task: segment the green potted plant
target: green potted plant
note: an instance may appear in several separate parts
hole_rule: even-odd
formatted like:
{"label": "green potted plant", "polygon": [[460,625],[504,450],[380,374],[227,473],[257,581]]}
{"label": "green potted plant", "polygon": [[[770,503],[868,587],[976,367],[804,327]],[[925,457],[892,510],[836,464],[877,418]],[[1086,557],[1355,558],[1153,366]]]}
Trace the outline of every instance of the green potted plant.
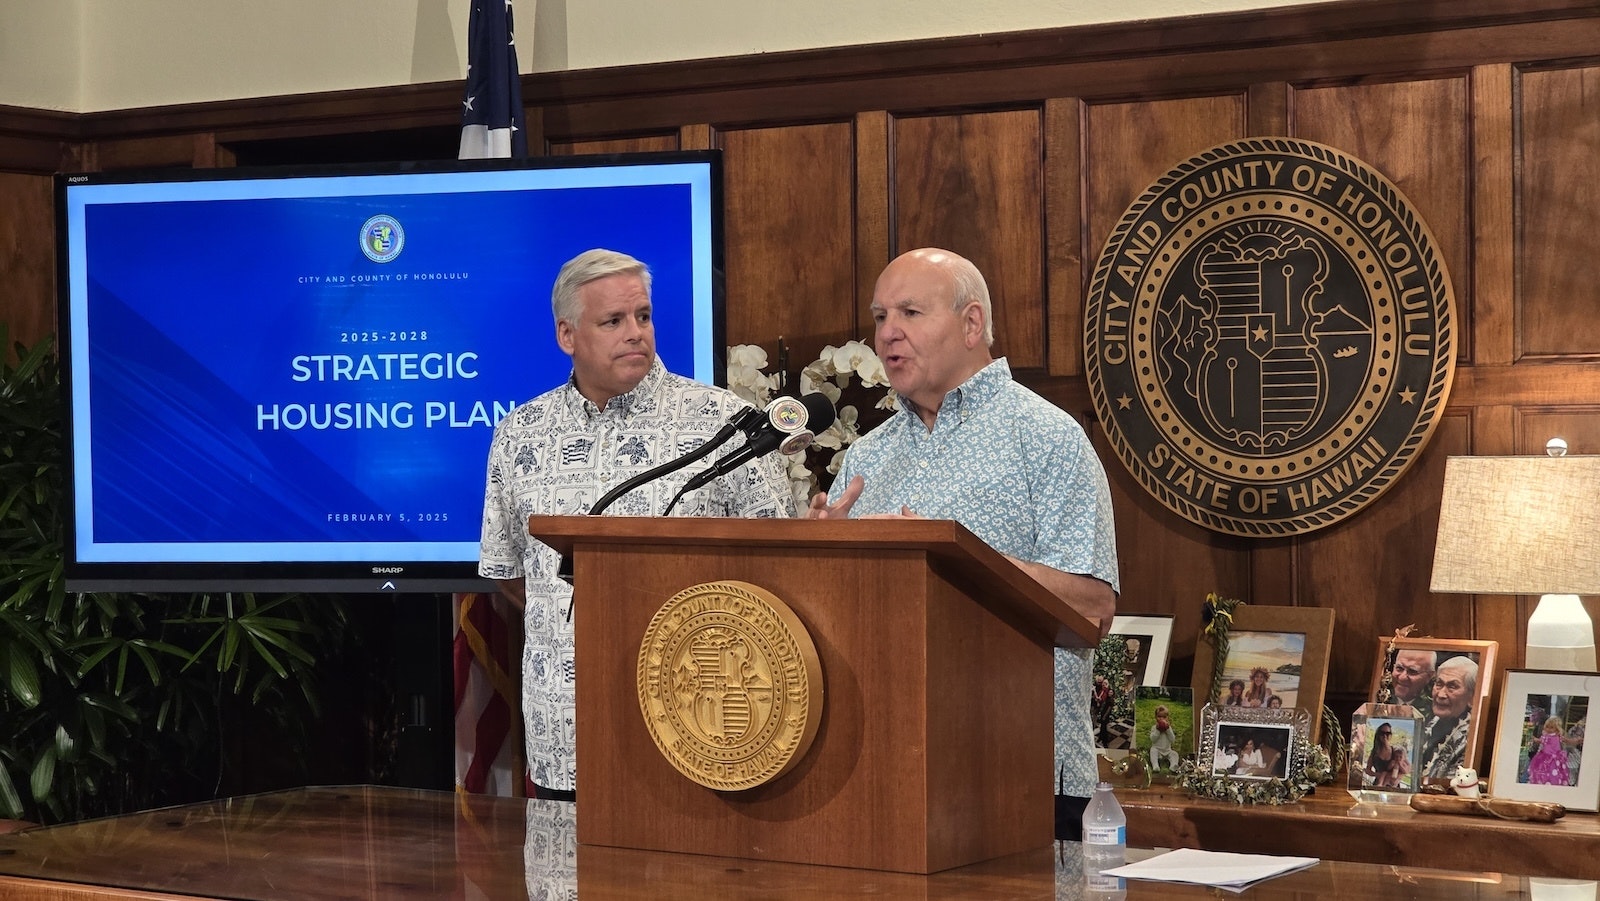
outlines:
{"label": "green potted plant", "polygon": [[[338,599],[240,594],[164,596],[128,593],[68,594],[62,566],[65,497],[60,382],[52,338],[0,359],[0,818],[57,822],[209,797],[222,781],[228,730],[253,722],[304,746],[318,714],[318,663],[346,648],[346,608]],[[0,323],[0,347],[9,346],[9,330]]]}

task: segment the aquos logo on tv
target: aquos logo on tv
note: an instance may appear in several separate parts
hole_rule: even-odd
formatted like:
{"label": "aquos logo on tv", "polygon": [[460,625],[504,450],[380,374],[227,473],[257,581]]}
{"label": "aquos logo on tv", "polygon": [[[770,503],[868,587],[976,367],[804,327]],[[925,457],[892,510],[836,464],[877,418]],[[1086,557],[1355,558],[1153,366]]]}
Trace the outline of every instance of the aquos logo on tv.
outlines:
{"label": "aquos logo on tv", "polygon": [[1447,400],[1456,356],[1454,301],[1449,276],[1423,219],[1399,189],[1371,167],[1331,147],[1291,138],[1270,137],[1220,144],[1176,165],[1130,205],[1108,240],[1091,282],[1085,317],[1086,374],[1094,406],[1119,457],[1150,494],[1173,511],[1206,528],[1245,537],[1302,534],[1342,520],[1365,507],[1405,472],[1430,437]]}
{"label": "aquos logo on tv", "polygon": [[404,247],[405,233],[399,222],[394,218],[386,214],[380,214],[367,219],[361,229],[360,240],[361,250],[367,258],[377,263],[387,263],[398,257]]}

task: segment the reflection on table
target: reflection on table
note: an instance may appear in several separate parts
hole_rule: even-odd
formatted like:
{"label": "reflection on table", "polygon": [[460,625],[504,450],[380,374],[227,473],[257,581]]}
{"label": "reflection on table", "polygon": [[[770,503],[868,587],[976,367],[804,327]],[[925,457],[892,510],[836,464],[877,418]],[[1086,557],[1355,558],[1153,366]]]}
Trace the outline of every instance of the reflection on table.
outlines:
{"label": "reflection on table", "polygon": [[[301,789],[186,806],[0,836],[0,897],[19,901],[101,899],[139,891],[141,898],[192,897],[225,899],[422,898],[640,899],[773,898],[1061,899],[1079,901],[1122,896],[1092,892],[1079,845],[1069,843],[927,876],[576,845],[575,805],[368,786]],[[1362,898],[1366,901],[1413,899],[1595,898],[1594,885],[1535,885],[1527,878],[1325,861],[1314,868],[1264,882],[1238,896],[1245,899]],[[1211,888],[1133,881],[1121,886],[1128,899],[1216,898]],[[1132,851],[1131,860],[1154,852]]]}

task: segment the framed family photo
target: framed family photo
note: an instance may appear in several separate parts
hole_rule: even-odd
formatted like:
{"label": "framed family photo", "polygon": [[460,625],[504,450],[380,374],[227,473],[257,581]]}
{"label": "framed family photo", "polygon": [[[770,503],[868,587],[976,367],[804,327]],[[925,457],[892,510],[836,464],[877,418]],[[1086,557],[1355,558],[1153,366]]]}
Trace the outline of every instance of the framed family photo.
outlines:
{"label": "framed family photo", "polygon": [[1137,747],[1144,758],[1153,781],[1169,781],[1175,775],[1182,760],[1194,755],[1195,743],[1193,731],[1194,715],[1191,689],[1187,687],[1140,686],[1136,691],[1135,714],[1135,735]]}
{"label": "framed family photo", "polygon": [[1210,642],[1203,640],[1197,643],[1193,680],[1196,705],[1211,704],[1224,708],[1305,710],[1309,717],[1309,741],[1317,742],[1333,633],[1334,612],[1331,608],[1239,606],[1233,610],[1226,658],[1215,687],[1216,651]]}
{"label": "framed family photo", "polygon": [[1309,740],[1308,728],[1311,717],[1303,710],[1296,708],[1257,708],[1231,707],[1208,704],[1201,709],[1200,739],[1197,757],[1202,766],[1208,766],[1210,775],[1233,780],[1255,781],[1284,778],[1302,769]]}
{"label": "framed family photo", "polygon": [[1360,706],[1353,715],[1348,767],[1348,792],[1359,800],[1404,803],[1421,787],[1416,765],[1416,753],[1424,732],[1422,716],[1410,705],[1366,703]]}
{"label": "framed family photo", "polygon": [[1587,712],[1600,693],[1600,673],[1507,670],[1502,691],[1490,787],[1495,798],[1559,803],[1571,810],[1596,811],[1600,798],[1600,759],[1590,758],[1585,739]]}
{"label": "framed family photo", "polygon": [[1446,784],[1460,767],[1481,768],[1499,645],[1495,641],[1421,638],[1378,639],[1370,702],[1411,706],[1423,717],[1424,733],[1419,739],[1414,762],[1421,784]]}
{"label": "framed family photo", "polygon": [[1095,650],[1091,711],[1096,747],[1106,755],[1115,758],[1124,755],[1134,748],[1137,725],[1135,718],[1136,689],[1143,685],[1162,685],[1168,660],[1173,620],[1171,616],[1149,615],[1114,616],[1112,630]]}

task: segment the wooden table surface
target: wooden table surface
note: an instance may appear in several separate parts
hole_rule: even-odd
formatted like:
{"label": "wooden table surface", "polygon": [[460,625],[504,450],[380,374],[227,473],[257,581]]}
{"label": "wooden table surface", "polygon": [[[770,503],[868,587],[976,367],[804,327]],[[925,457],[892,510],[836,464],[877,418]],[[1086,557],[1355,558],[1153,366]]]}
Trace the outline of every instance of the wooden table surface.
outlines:
{"label": "wooden table surface", "polygon": [[[310,788],[218,801],[0,836],[0,897],[17,901],[104,901],[109,898],[305,899],[486,897],[527,898],[636,899],[766,898],[1087,899],[1108,896],[1088,894],[1079,847],[1070,843],[928,876],[923,876],[575,845],[574,805],[364,786]],[[1522,877],[1325,861],[1310,869],[1277,878],[1243,892],[1243,899],[1361,898],[1365,901],[1528,898],[1534,888]],[[1128,899],[1216,898],[1220,894],[1203,887],[1131,881],[1126,886]]]}
{"label": "wooden table surface", "polygon": [[1404,806],[1358,805],[1345,790],[1326,786],[1296,804],[1277,806],[1246,806],[1191,797],[1171,788],[1156,787],[1148,789],[1118,788],[1117,793],[1127,816],[1129,842],[1140,847],[1182,847],[1287,855],[1303,855],[1387,865],[1420,865],[1451,870],[1481,870],[1521,875],[1600,879],[1600,819],[1593,813],[1571,812],[1550,825],[1416,811]]}

